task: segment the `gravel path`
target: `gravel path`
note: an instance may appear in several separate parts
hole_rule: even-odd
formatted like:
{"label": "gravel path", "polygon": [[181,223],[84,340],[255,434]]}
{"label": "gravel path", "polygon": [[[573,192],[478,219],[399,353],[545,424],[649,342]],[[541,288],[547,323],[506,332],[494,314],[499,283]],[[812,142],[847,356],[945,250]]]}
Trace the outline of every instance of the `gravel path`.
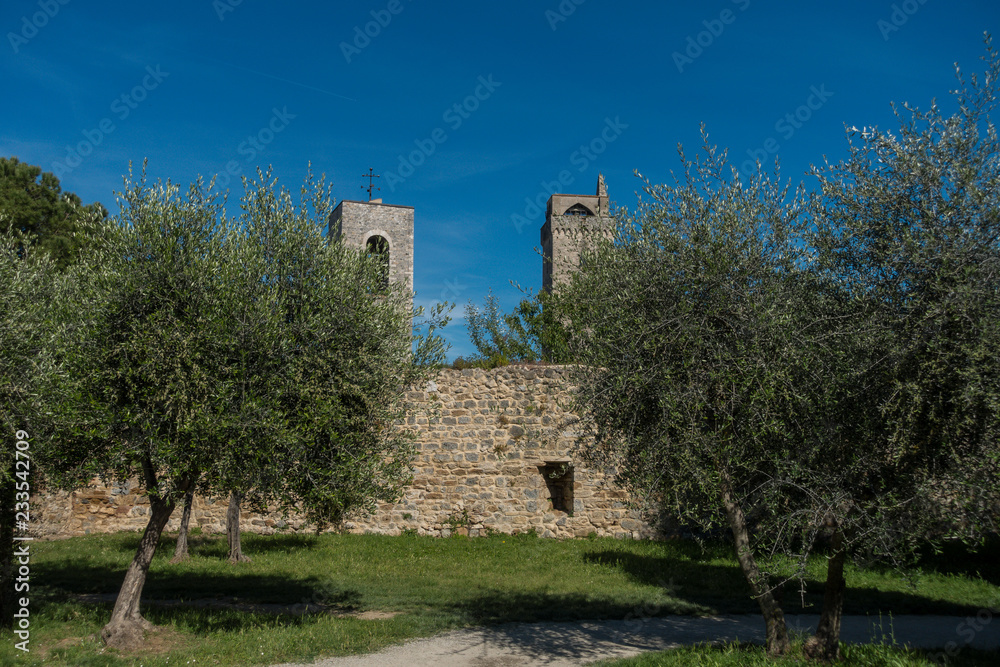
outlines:
{"label": "gravel path", "polygon": [[[571,667],[609,658],[628,657],[639,653],[719,640],[763,642],[763,621],[759,615],[729,615],[714,617],[672,617],[641,620],[522,624],[511,624],[452,632],[391,647],[374,654],[321,659],[312,667],[506,667],[520,666]],[[947,616],[913,616],[879,617],[844,616],[841,639],[849,643],[892,642],[923,648],[950,648],[954,651],[969,646],[981,649],[997,649],[1000,644],[1000,617],[993,619],[985,611],[979,620]],[[813,631],[818,616],[786,616],[790,630],[797,632]],[[287,663],[276,667],[306,667]]]}

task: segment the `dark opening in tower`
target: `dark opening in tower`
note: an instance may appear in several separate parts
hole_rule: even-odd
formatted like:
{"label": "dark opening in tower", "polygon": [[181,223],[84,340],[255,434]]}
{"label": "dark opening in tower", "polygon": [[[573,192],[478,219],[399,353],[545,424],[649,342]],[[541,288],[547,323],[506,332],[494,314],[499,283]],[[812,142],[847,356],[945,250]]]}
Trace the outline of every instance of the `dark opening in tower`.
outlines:
{"label": "dark opening in tower", "polygon": [[574,477],[572,463],[564,462],[545,462],[540,468],[547,487],[552,505],[552,509],[572,514],[573,510],[573,489]]}
{"label": "dark opening in tower", "polygon": [[380,291],[387,291],[389,282],[390,254],[389,243],[384,237],[377,235],[369,237],[366,243],[366,249],[369,255],[375,258],[378,263],[379,277],[379,281],[377,287]]}
{"label": "dark opening in tower", "polygon": [[572,216],[593,216],[594,214],[592,211],[582,204],[578,203],[570,207],[565,213],[565,215]]}

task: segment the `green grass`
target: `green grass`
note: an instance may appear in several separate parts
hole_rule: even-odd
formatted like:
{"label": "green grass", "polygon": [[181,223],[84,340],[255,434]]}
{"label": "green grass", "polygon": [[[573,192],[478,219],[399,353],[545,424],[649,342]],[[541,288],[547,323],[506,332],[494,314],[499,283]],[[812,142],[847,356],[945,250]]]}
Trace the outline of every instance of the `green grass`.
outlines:
{"label": "green grass", "polygon": [[[627,618],[673,614],[757,613],[729,549],[721,544],[704,550],[690,541],[648,542],[593,539],[563,541],[538,539],[533,536],[435,539],[424,537],[244,535],[244,550],[254,562],[230,566],[223,536],[192,537],[192,559],[171,566],[173,539],[163,539],[144,588],[144,600],[215,600],[284,605],[319,603],[335,613],[394,612],[392,617],[371,620],[322,612],[298,615],[187,605],[158,606],[144,603],[143,614],[162,629],[140,655],[124,656],[103,648],[96,636],[110,615],[111,602],[82,602],[78,596],[116,594],[140,536],[119,533],[32,544],[31,654],[21,656],[6,633],[0,646],[0,663],[92,665],[247,665],[309,660],[317,656],[367,652],[404,640],[471,625],[519,621]],[[908,579],[886,570],[848,570],[847,613],[971,613],[1000,602],[1000,548],[982,557],[954,553],[926,560]],[[785,613],[817,612],[822,598],[823,561],[818,557],[812,564],[803,610],[798,590],[786,593]]]}
{"label": "green grass", "polygon": [[[797,644],[789,655],[779,659],[769,659],[761,646],[725,644],[720,646],[696,646],[646,654],[635,658],[597,662],[595,667],[788,667],[796,665],[817,664],[806,661],[801,652],[801,644]],[[846,667],[937,667],[940,663],[937,651],[922,651],[884,646],[847,646],[842,647],[841,661],[837,664]],[[997,667],[997,652],[987,653],[967,649],[953,657],[947,657],[948,667]]]}

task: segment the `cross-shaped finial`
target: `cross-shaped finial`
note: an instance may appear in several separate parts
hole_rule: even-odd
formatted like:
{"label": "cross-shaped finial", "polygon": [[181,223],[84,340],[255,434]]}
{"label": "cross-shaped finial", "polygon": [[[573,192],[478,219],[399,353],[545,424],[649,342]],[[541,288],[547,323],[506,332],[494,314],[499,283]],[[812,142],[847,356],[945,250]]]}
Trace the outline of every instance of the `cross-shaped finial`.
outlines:
{"label": "cross-shaped finial", "polygon": [[374,178],[380,178],[380,175],[374,174],[374,170],[370,167],[368,173],[362,175],[363,178],[368,178],[369,182],[368,186],[362,186],[362,189],[367,189],[369,198],[369,202],[372,201],[372,196],[373,190],[378,191],[381,189],[373,186]]}

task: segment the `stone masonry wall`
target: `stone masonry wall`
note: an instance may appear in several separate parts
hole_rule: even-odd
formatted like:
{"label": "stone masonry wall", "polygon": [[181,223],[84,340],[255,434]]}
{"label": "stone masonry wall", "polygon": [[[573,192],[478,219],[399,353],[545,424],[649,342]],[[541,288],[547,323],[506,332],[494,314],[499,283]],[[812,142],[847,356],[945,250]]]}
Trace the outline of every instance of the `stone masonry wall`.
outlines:
{"label": "stone masonry wall", "polygon": [[[443,370],[426,386],[407,395],[412,407],[406,425],[418,433],[413,481],[398,503],[381,503],[373,515],[347,521],[344,526],[349,532],[399,534],[405,530],[446,537],[454,532],[476,536],[489,531],[515,533],[535,531],[545,537],[580,537],[593,533],[600,536],[651,537],[654,531],[626,506],[626,494],[598,472],[587,468],[572,456],[578,418],[566,409],[571,397],[567,368],[514,366],[492,370]],[[148,519],[148,502],[134,482],[109,488],[98,483],[85,490],[33,498],[34,534],[56,537],[122,530],[143,530]],[[224,532],[228,498],[195,497],[191,525],[207,532]],[[312,529],[297,515],[284,519],[276,512],[260,515],[243,511],[241,526],[244,531],[266,533]],[[180,514],[178,508],[166,529],[177,530]]]}
{"label": "stone masonry wall", "polygon": [[362,202],[342,200],[331,214],[328,231],[330,240],[340,238],[350,246],[365,250],[368,239],[375,234],[381,236],[389,242],[389,272],[390,280],[404,284],[408,290],[413,290],[414,234],[414,208],[385,204],[380,201]]}

